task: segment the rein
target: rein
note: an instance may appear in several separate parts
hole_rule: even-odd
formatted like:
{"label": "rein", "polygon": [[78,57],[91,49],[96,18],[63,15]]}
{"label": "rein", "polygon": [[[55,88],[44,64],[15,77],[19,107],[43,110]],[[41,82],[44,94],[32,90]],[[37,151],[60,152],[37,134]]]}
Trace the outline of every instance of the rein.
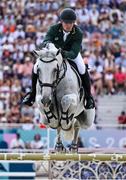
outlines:
{"label": "rein", "polygon": [[[67,66],[65,61],[64,59],[61,65],[61,66],[60,70],[58,65],[57,69],[58,67],[57,72],[56,80],[51,84],[52,83],[44,83],[40,81],[42,80],[38,80],[41,87],[41,88],[44,87],[49,87],[53,88],[53,91],[55,91],[57,86],[60,82],[65,76],[67,70]],[[55,58],[49,61],[45,61],[41,59],[39,59],[43,62],[48,63],[55,61],[53,60],[58,60]],[[63,69],[64,71],[61,77],[59,77],[61,70],[61,69],[63,65]]]}

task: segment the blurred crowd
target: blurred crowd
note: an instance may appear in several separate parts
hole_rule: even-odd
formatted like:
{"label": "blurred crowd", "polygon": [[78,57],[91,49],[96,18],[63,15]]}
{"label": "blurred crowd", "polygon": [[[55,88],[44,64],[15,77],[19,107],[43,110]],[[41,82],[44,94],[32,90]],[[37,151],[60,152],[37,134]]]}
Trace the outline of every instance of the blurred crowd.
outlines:
{"label": "blurred crowd", "polygon": [[59,12],[65,7],[72,7],[76,12],[78,17],[77,22],[83,32],[82,53],[85,63],[88,63],[92,84],[92,91],[94,96],[96,97],[103,94],[115,94],[119,93],[124,94],[126,91],[126,0],[67,0],[25,0],[1,0],[0,5],[0,122],[18,123],[21,122],[39,122],[40,117],[36,104],[32,107],[21,106],[21,98],[30,90],[31,82],[31,75],[34,59],[31,55],[32,50],[43,41],[43,39],[50,25],[54,24],[59,21]]}
{"label": "blurred crowd", "polygon": [[41,135],[42,134],[36,133],[31,141],[30,140],[27,142],[25,142],[25,139],[21,137],[20,133],[16,132],[14,135],[14,136],[10,141],[10,142],[5,141],[4,139],[0,141],[0,150],[3,149],[11,149],[9,150],[13,149],[14,151],[14,149],[18,152],[19,150],[28,149],[40,150],[41,149],[47,149],[47,141],[43,141],[43,139]]}

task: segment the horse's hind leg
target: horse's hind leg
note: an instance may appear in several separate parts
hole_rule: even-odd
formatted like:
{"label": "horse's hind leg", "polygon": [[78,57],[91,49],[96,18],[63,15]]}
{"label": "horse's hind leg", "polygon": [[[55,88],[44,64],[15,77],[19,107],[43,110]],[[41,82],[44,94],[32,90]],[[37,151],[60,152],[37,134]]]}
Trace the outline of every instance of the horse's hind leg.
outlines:
{"label": "horse's hind leg", "polygon": [[75,119],[74,128],[74,134],[73,138],[72,143],[69,148],[70,151],[74,153],[78,152],[78,138],[80,126],[79,122],[76,120]]}
{"label": "horse's hind leg", "polygon": [[66,150],[62,142],[61,137],[61,127],[58,127],[57,130],[57,137],[55,146],[55,150],[58,152],[66,152]]}

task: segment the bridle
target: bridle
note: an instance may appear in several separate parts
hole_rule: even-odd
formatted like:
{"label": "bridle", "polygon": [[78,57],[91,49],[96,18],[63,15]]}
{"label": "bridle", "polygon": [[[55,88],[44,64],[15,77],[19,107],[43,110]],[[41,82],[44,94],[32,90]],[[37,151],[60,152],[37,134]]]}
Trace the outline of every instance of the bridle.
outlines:
{"label": "bridle", "polygon": [[[52,83],[44,83],[39,79],[38,79],[40,87],[41,87],[41,89],[44,87],[49,87],[53,89],[53,92],[57,91],[56,90],[56,88],[60,82],[65,76],[67,70],[67,66],[65,60],[63,60],[61,66],[57,65],[57,69],[56,73],[57,71],[56,78]],[[49,63],[55,61],[55,60],[58,61],[56,58],[54,58],[48,61],[46,61],[41,58],[39,60],[45,63]],[[41,70],[37,69],[37,72],[39,78],[39,71]],[[61,71],[63,71],[62,75],[61,72]],[[61,73],[61,77],[60,75]]]}

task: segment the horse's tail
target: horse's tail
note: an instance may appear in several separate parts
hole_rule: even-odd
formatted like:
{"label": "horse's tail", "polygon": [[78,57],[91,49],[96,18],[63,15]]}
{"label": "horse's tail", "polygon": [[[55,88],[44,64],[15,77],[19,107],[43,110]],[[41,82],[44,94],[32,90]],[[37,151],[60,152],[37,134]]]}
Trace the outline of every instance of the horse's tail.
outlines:
{"label": "horse's tail", "polygon": [[74,134],[76,126],[76,121],[78,120],[74,119],[73,120],[72,125],[70,129],[70,130],[67,131],[61,130],[62,135],[64,139],[64,140],[68,141],[72,141],[74,137]]}

